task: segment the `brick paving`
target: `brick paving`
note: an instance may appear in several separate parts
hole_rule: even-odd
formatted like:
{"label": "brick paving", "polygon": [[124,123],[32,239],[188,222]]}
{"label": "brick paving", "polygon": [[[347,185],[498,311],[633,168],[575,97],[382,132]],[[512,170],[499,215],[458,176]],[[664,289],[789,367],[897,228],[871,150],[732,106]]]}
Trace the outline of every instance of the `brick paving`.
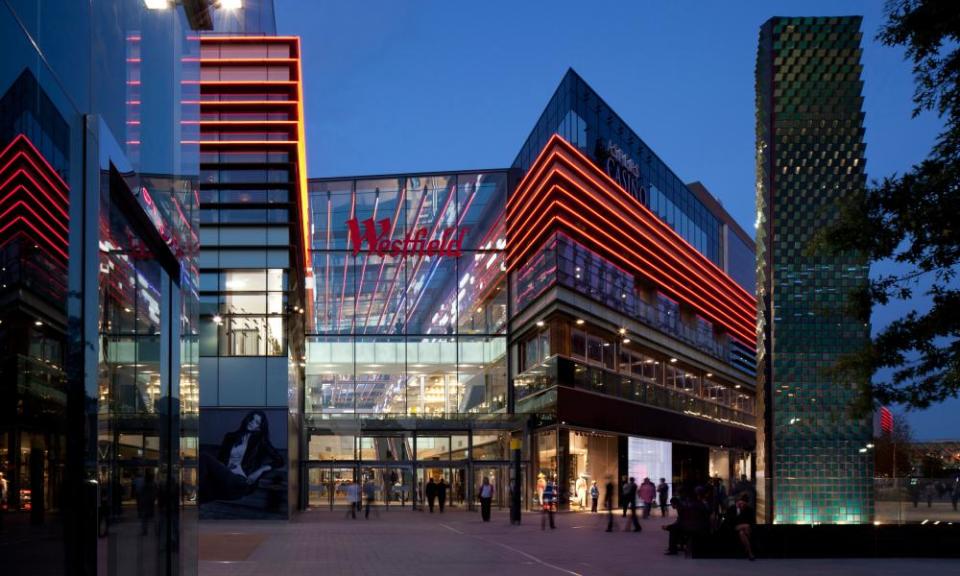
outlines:
{"label": "brick paving", "polygon": [[510,526],[506,510],[495,511],[491,523],[482,523],[478,512],[450,511],[442,515],[394,508],[368,520],[346,518],[343,511],[311,511],[299,514],[291,521],[202,521],[200,576],[386,575],[502,576],[513,575],[623,575],[639,573],[733,575],[750,574],[791,575],[832,574],[848,576],[892,576],[925,571],[937,575],[960,575],[960,561],[928,559],[881,559],[765,560],[750,563],[745,560],[705,560],[663,556],[668,535],[659,527],[666,522],[656,517],[643,521],[643,533],[623,532],[623,518],[614,517],[621,529],[613,533],[605,533],[605,516],[570,512],[557,515],[558,529],[541,531],[539,515],[525,512],[523,526]]}

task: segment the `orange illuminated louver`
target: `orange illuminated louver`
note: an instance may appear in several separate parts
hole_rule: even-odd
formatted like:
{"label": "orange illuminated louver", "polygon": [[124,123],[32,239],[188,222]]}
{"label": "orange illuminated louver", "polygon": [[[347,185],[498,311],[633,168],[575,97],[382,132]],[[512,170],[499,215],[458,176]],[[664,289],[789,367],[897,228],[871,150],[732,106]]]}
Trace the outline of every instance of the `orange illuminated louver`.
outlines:
{"label": "orange illuminated louver", "polygon": [[755,347],[756,298],[747,292],[646,207],[630,195],[581,152],[558,135],[553,135],[507,202],[506,214],[507,256],[508,269],[515,269],[554,232],[561,231],[599,253],[614,264],[654,284],[667,295],[692,307],[699,315],[724,328],[735,338],[751,348]]}
{"label": "orange illuminated louver", "polygon": [[67,261],[69,248],[68,236],[69,230],[69,187],[27,137],[19,133],[0,153],[0,247],[18,238],[25,238],[64,265]]}
{"label": "orange illuminated louver", "polygon": [[[254,58],[200,57],[201,70],[234,67],[241,64],[255,64],[259,66],[282,65],[291,71],[289,80],[250,79],[220,80],[205,79],[185,81],[198,85],[203,96],[244,93],[248,92],[252,95],[246,100],[211,100],[203,97],[199,101],[201,112],[229,111],[234,112],[275,110],[279,107],[296,106],[295,115],[289,122],[275,120],[259,122],[265,126],[289,125],[290,140],[203,140],[196,142],[203,149],[275,149],[279,147],[295,147],[296,159],[296,181],[302,248],[304,271],[313,270],[310,258],[310,232],[306,158],[300,38],[295,36],[204,36],[199,37],[202,46],[241,44],[285,45],[289,47],[289,53],[272,57],[268,55]],[[201,133],[207,133],[233,126],[253,125],[258,122],[236,121],[211,121],[203,120],[199,122]],[[270,99],[282,93],[284,100]]]}

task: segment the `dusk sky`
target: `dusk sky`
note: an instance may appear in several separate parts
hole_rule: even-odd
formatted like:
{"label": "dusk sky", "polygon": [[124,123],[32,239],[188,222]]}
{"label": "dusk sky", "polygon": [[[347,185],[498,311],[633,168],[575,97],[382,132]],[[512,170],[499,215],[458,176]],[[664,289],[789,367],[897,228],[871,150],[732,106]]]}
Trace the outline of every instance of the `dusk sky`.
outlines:
{"label": "dusk sky", "polygon": [[[903,60],[903,51],[882,46],[874,39],[883,21],[882,1],[726,2],[591,2],[588,10],[582,2],[325,2],[276,0],[278,33],[302,36],[307,126],[308,170],[310,177],[509,167],[567,68],[572,66],[685,182],[701,180],[752,236],[755,217],[754,65],[760,24],[772,16],[863,15],[863,72],[868,174],[871,180],[904,170],[925,157],[943,122],[932,114],[911,119],[913,83],[910,64]],[[960,399],[909,417],[917,439],[958,438]],[[875,314],[874,330],[909,308],[902,304]]]}

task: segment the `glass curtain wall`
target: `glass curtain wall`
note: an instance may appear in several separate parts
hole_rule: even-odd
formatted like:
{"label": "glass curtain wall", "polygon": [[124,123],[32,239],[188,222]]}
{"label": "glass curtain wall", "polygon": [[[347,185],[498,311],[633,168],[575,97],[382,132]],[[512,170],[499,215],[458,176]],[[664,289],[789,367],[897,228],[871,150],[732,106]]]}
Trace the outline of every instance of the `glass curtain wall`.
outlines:
{"label": "glass curtain wall", "polygon": [[672,171],[572,68],[566,74],[513,163],[513,167],[524,172],[531,166],[551,136],[556,133],[578,148],[632,195],[665,221],[699,251],[716,264],[721,265],[721,224]]}
{"label": "glass curtain wall", "polygon": [[[327,414],[354,414],[437,417],[453,414],[476,414],[506,412],[507,388],[505,328],[507,316],[502,216],[507,192],[506,172],[424,175],[338,181],[314,181],[310,183],[311,220],[315,223],[312,258],[317,285],[308,329],[305,410]],[[360,237],[349,235],[351,221]]]}

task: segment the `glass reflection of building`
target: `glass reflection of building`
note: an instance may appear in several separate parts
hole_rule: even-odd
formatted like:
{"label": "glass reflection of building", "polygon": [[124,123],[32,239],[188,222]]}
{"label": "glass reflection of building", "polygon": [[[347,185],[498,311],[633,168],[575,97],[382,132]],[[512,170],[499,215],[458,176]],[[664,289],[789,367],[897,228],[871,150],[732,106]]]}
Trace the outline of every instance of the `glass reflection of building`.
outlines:
{"label": "glass reflection of building", "polygon": [[[198,399],[197,378],[197,147],[195,143],[196,87],[198,45],[193,27],[204,25],[207,6],[194,2],[152,11],[143,2],[131,0],[111,3],[5,3],[0,9],[0,42],[4,56],[0,80],[0,149],[4,150],[3,202],[8,202],[0,217],[0,354],[0,470],[6,478],[6,511],[0,545],[6,552],[3,564],[18,573],[191,574],[197,569],[195,492]],[[146,522],[139,509],[155,512]]]}

